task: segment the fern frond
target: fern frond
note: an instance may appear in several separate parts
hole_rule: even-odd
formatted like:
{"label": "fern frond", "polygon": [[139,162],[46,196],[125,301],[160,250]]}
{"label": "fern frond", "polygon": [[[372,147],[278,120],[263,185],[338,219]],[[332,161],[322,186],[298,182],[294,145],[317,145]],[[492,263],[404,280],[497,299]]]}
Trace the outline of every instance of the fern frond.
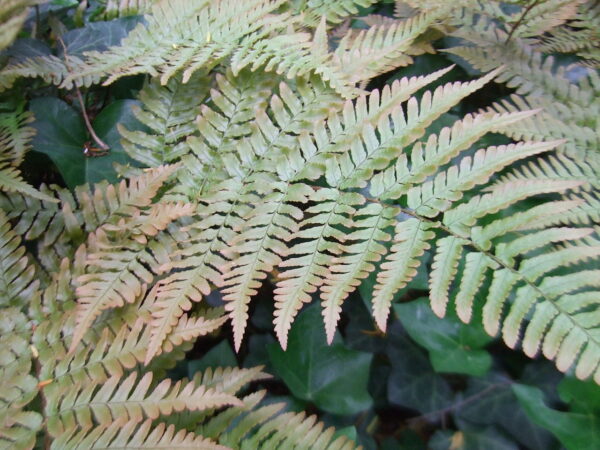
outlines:
{"label": "fern frond", "polygon": [[29,343],[31,330],[26,317],[15,308],[3,308],[0,323],[0,387],[2,394],[0,401],[0,445],[7,448],[24,449],[33,448],[38,430],[42,428],[43,418],[39,413],[23,409],[36,397],[38,390],[38,380],[31,375],[33,355]]}
{"label": "fern frond", "polygon": [[203,0],[184,1],[180,0],[164,0],[152,7],[151,14],[146,16],[147,24],[140,24],[123,40],[120,46],[114,47],[103,53],[89,51],[86,67],[81,69],[77,75],[67,78],[64,83],[65,88],[84,77],[109,75],[106,84],[110,83],[123,76],[141,73],[161,74],[161,83],[165,83],[179,71],[184,71],[183,82],[187,81],[193,73],[202,67],[213,67],[216,63],[232,53],[239,46],[243,49],[255,44],[267,33],[273,30],[286,28],[290,21],[285,15],[278,16],[276,21],[268,15],[281,6],[282,1],[254,0],[241,4],[228,0],[210,2]]}
{"label": "fern frond", "polygon": [[341,311],[341,306],[344,299],[349,296],[374,269],[375,265],[387,251],[383,243],[390,241],[391,237],[386,230],[394,223],[394,218],[400,212],[394,207],[385,207],[375,204],[370,204],[355,211],[353,227],[354,231],[345,238],[349,243],[343,245],[344,255],[336,259],[336,264],[330,267],[330,272],[321,289],[321,295],[324,321],[328,343],[332,342]]}
{"label": "fern frond", "polygon": [[22,161],[25,153],[29,147],[29,141],[35,133],[35,130],[27,125],[34,119],[29,112],[23,112],[23,104],[15,110],[6,111],[8,105],[0,104],[0,189],[9,192],[19,192],[46,201],[55,201],[54,199],[33,188],[23,180],[21,175],[17,168]]}
{"label": "fern frond", "polygon": [[81,386],[74,390],[70,388],[52,398],[52,403],[47,404],[48,430],[51,435],[57,437],[73,429],[73,424],[69,417],[76,412],[78,419],[76,427],[89,430],[95,423],[99,425],[108,425],[118,418],[123,421],[135,421],[139,423],[146,419],[156,419],[161,416],[185,410],[194,411],[229,405],[242,404],[236,397],[213,389],[207,389],[203,386],[197,387],[191,382],[177,382],[173,384],[168,378],[151,389],[153,374],[147,373],[138,380],[137,374],[133,373],[126,378],[112,377],[100,386],[96,384]]}
{"label": "fern frond", "polygon": [[124,17],[134,15],[141,15],[149,12],[153,4],[156,3],[156,0],[106,0],[103,10],[100,16],[104,20],[111,20],[120,17]]}
{"label": "fern frond", "polygon": [[412,62],[411,55],[419,53],[419,46],[415,45],[415,41],[434,21],[434,15],[420,15],[403,21],[397,21],[392,24],[376,25],[354,34],[351,30],[342,38],[333,56],[335,62],[348,77],[352,83],[363,83],[381,74],[398,67],[406,66]]}
{"label": "fern frond", "polygon": [[[288,332],[295,317],[303,304],[311,301],[311,294],[315,292],[330,275],[330,267],[341,253],[339,246],[345,239],[344,234],[334,225],[351,226],[351,219],[356,207],[362,204],[364,200],[361,195],[351,193],[341,194],[337,191],[332,189],[320,189],[310,199],[318,204],[308,208],[305,213],[307,217],[300,223],[300,230],[292,235],[292,239],[301,241],[289,249],[288,257],[279,266],[286,268],[280,274],[279,281],[275,290],[275,331],[283,348],[286,348]],[[328,328],[333,327],[329,323]]]}
{"label": "fern frond", "polygon": [[325,0],[302,0],[294,3],[293,7],[295,11],[303,14],[303,22],[310,26],[317,26],[320,22],[322,17],[325,17],[327,21],[333,24],[337,24],[341,22],[347,17],[358,13],[358,7],[366,8],[375,3],[375,0],[343,0],[332,2]]}
{"label": "fern frond", "polygon": [[225,450],[229,448],[219,445],[211,440],[197,434],[183,430],[176,430],[173,425],[167,425],[162,422],[157,422],[148,419],[140,425],[138,421],[134,420],[123,423],[119,421],[94,427],[90,430],[86,429],[78,432],[73,430],[58,437],[52,442],[58,447],[83,449],[90,448],[117,449],[131,448],[142,449],[157,449],[161,448],[176,449],[221,450]]}
{"label": "fern frond", "polygon": [[5,0],[0,8],[0,50],[2,50],[11,44],[27,18],[29,11],[29,7],[40,3],[44,0]]}
{"label": "fern frond", "polygon": [[78,304],[77,327],[72,339],[71,352],[76,347],[92,322],[103,310],[122,306],[126,303],[133,303],[144,290],[143,283],[151,283],[155,277],[145,266],[158,267],[154,254],[158,252],[159,241],[154,241],[148,245],[147,236],[154,236],[171,222],[180,217],[189,215],[194,211],[192,205],[172,205],[156,204],[145,217],[134,216],[130,222],[113,226],[106,225],[88,236],[88,252],[85,273],[77,278],[77,290]]}
{"label": "fern frond", "polygon": [[408,283],[417,273],[417,269],[420,264],[419,257],[431,246],[428,242],[433,238],[434,234],[429,228],[428,224],[417,219],[411,218],[397,224],[390,252],[385,258],[377,275],[377,281],[374,289],[372,301],[373,315],[379,328],[384,332],[387,327],[387,320],[394,294]]}
{"label": "fern frond", "polygon": [[197,129],[194,122],[200,111],[200,107],[206,96],[211,80],[205,76],[195,76],[188,83],[184,84],[178,79],[172,79],[164,87],[155,81],[147,81],[139,94],[139,98],[142,103],[142,107],[134,107],[133,112],[138,120],[151,130],[151,132],[139,131],[129,131],[123,126],[119,124],[118,129],[123,139],[122,143],[124,149],[132,158],[149,167],[154,167],[164,164],[174,163],[189,151],[185,139],[193,134]]}
{"label": "fern frond", "polygon": [[39,282],[35,278],[35,269],[30,263],[24,247],[21,246],[21,241],[17,235],[13,232],[6,216],[0,209],[0,307],[6,307],[10,306],[20,308],[28,304],[37,293]]}

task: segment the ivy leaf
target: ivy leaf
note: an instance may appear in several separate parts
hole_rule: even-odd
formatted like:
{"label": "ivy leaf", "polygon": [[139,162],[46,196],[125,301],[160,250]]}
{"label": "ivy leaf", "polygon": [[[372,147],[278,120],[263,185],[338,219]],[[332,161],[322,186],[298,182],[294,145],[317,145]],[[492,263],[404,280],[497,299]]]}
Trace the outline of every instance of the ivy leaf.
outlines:
{"label": "ivy leaf", "polygon": [[586,413],[581,411],[565,412],[550,408],[545,402],[542,390],[536,387],[519,384],[514,384],[512,389],[529,418],[534,422],[553,433],[567,449],[579,450],[596,449],[600,448],[600,436],[597,432],[600,428],[600,415],[590,412]]}
{"label": "ivy leaf", "polygon": [[454,415],[455,422],[463,429],[469,429],[473,427],[485,428],[493,425],[506,433],[523,445],[534,450],[544,450],[552,447],[553,437],[545,430],[532,422],[521,407],[511,388],[513,381],[505,375],[495,372],[490,372],[486,377],[480,378],[469,377],[467,387],[463,392],[463,404],[455,410]]}
{"label": "ivy leaf", "polygon": [[277,343],[269,345],[268,352],[276,374],[281,377],[292,393],[298,398],[312,402],[323,411],[341,415],[355,414],[372,406],[372,399],[367,390],[367,386],[372,355],[367,353],[352,350],[345,346],[338,334],[331,345],[327,345],[319,306],[315,305],[308,308],[299,315],[290,331],[287,350],[283,351]]}
{"label": "ivy leaf", "polygon": [[[71,30],[65,33],[62,37],[67,49],[67,54],[71,56],[83,57],[83,52],[94,51],[103,51],[112,46],[119,45],[122,39],[142,20],[142,16],[131,16],[104,22],[96,22],[90,23],[83,27]],[[59,46],[59,58],[63,56],[63,49]]]}
{"label": "ivy leaf", "polygon": [[411,338],[429,351],[430,360],[436,372],[462,373],[467,375],[480,376],[484,375],[491,366],[491,357],[487,351],[480,349],[491,340],[482,327],[472,323],[467,325],[450,314],[440,320],[432,311],[427,298],[422,297],[414,301],[394,305],[394,310]]}
{"label": "ivy leaf", "polygon": [[445,379],[434,371],[425,353],[417,346],[402,332],[399,321],[395,321],[391,326],[388,332],[389,339],[387,352],[392,365],[392,370],[388,379],[388,398],[391,403],[416,410],[424,414],[442,410],[451,406],[455,397],[449,385]]}
{"label": "ivy leaf", "polygon": [[464,431],[439,430],[433,435],[428,444],[428,448],[432,450],[453,449],[475,449],[498,450],[516,450],[519,448],[517,444],[501,434],[498,430],[492,427],[488,427],[484,429]]}
{"label": "ivy leaf", "polygon": [[38,131],[32,142],[33,149],[49,156],[60,172],[67,185],[71,188],[84,183],[95,183],[105,179],[114,182],[117,178],[112,164],[116,162],[124,164],[133,162],[124,151],[120,143],[120,137],[116,127],[119,122],[129,129],[140,129],[142,126],[132,114],[131,108],[136,102],[132,100],[119,100],[106,107],[96,118],[93,123],[93,127],[100,138],[110,146],[110,150],[107,155],[99,157],[86,157],[83,153],[83,147],[86,141],[90,140],[82,117],[79,112],[62,100],[54,97],[33,99],[30,104],[30,110],[34,113],[36,121],[31,125]]}
{"label": "ivy leaf", "polygon": [[600,387],[593,380],[582,381],[572,377],[567,377],[562,380],[558,386],[558,392],[560,397],[565,403],[569,403],[572,411],[587,413],[600,413]]}

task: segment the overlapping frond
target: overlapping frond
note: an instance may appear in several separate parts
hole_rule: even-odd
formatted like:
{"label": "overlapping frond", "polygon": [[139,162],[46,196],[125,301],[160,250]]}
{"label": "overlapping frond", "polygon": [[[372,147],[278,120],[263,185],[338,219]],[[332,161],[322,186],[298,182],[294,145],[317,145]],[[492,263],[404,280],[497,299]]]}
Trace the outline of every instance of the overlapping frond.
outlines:
{"label": "overlapping frond", "polygon": [[426,47],[418,45],[414,42],[435,22],[435,16],[423,14],[401,21],[372,26],[367,30],[363,30],[356,32],[348,31],[341,40],[334,53],[334,60],[353,83],[363,83],[381,74],[398,67],[406,66],[412,62],[411,56],[425,51]]}
{"label": "overlapping frond", "polygon": [[2,308],[2,316],[0,320],[0,387],[2,394],[0,398],[0,446],[7,448],[24,449],[33,448],[38,430],[42,428],[43,416],[37,412],[26,410],[26,406],[35,398],[38,392],[38,384],[36,378],[30,374],[35,356],[30,349],[29,342],[31,331],[26,316],[14,308]]}
{"label": "overlapping frond", "polygon": [[359,7],[367,8],[373,4],[376,0],[342,0],[334,2],[323,0],[302,0],[292,4],[295,12],[303,14],[302,18],[303,22],[310,26],[314,26],[318,25],[322,17],[326,18],[327,22],[334,24],[340,23],[349,16],[355,15],[359,11]]}
{"label": "overlapping frond", "polygon": [[134,107],[133,112],[136,118],[151,131],[129,131],[123,126],[119,124],[117,129],[123,138],[122,143],[124,149],[132,158],[149,167],[154,167],[164,164],[174,163],[189,151],[186,140],[189,136],[193,135],[196,129],[194,122],[200,111],[200,107],[204,100],[209,89],[211,81],[208,76],[194,76],[186,85],[175,79],[163,86],[155,81],[148,81],[140,92],[139,98],[142,103],[141,107]]}
{"label": "overlapping frond", "polygon": [[28,304],[31,299],[36,295],[39,284],[35,279],[35,268],[30,262],[29,258],[26,254],[25,248],[21,246],[21,240],[13,231],[6,215],[0,209],[0,306],[5,307],[12,306],[18,309]]}
{"label": "overlapping frond", "polygon": [[0,189],[7,192],[15,192],[22,193],[42,200],[51,201],[55,200],[35,189],[24,181],[18,168],[23,159],[25,153],[29,147],[29,142],[36,130],[26,125],[34,119],[29,112],[25,112],[22,104],[14,110],[10,106],[5,104],[0,104]]}
{"label": "overlapping frond", "polygon": [[105,4],[102,11],[99,15],[103,20],[109,20],[121,17],[144,14],[150,11],[152,6],[157,0],[106,0]]}
{"label": "overlapping frond", "polygon": [[12,43],[27,18],[29,11],[29,7],[40,3],[44,0],[5,0],[0,7],[0,50],[2,50]]}

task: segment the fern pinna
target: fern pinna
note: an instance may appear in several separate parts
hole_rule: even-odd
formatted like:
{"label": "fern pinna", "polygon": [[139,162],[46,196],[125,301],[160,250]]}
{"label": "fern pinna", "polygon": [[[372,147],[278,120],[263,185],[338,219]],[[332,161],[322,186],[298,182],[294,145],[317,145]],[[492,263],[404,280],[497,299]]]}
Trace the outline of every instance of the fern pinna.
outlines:
{"label": "fern pinna", "polygon": [[[119,127],[124,149],[139,165],[119,167],[124,181],[77,187],[74,192],[55,186],[34,189],[21,180],[15,166],[29,133],[21,105],[0,116],[2,154],[0,235],[2,255],[2,378],[11,397],[2,399],[1,441],[31,449],[41,429],[55,448],[191,447],[196,448],[350,448],[354,445],[304,414],[277,414],[283,405],[261,404],[264,392],[237,394],[247,384],[268,376],[259,369],[208,370],[191,380],[157,382],[197,339],[230,321],[236,350],[242,345],[252,299],[266,280],[274,284],[274,331],[284,349],[292,322],[305,304],[319,301],[328,342],[334,339],[344,301],[364,282],[374,283],[370,300],[374,322],[385,333],[392,303],[420,270],[428,273],[430,306],[440,318],[452,307],[464,323],[481,313],[485,330],[533,357],[540,352],[561,370],[600,382],[600,271],[593,265],[600,260],[597,102],[598,74],[591,72],[574,85],[559,71],[554,78],[541,76],[537,47],[558,44],[560,30],[545,44],[526,40],[536,25],[521,20],[519,32],[493,28],[502,20],[517,25],[499,9],[473,0],[437,10],[434,2],[396,2],[396,19],[368,16],[369,29],[345,32],[343,21],[371,0],[285,2],[278,0],[159,0],[152,2],[106,2],[103,17],[148,13],[118,46],[80,56],[50,55],[9,62],[0,73],[0,88],[8,89],[21,77],[40,77],[65,89],[115,81],[130,75],[147,74],[134,114],[145,128]],[[480,44],[474,51],[469,44],[448,50],[488,73],[465,82],[442,83],[452,66],[426,75],[400,78],[380,88],[368,89],[371,79],[410,62],[414,56],[432,50],[430,39],[470,20],[474,31],[456,35]],[[454,120],[458,104],[494,79],[519,88],[511,99]],[[202,308],[204,298],[216,288],[223,294],[225,309]],[[487,145],[491,134],[507,136],[505,145]],[[589,11],[575,8],[556,28]],[[545,126],[547,119],[580,128]],[[523,71],[539,75],[526,82]],[[511,66],[509,54],[523,60]],[[578,109],[585,101],[589,118]],[[30,407],[41,401],[41,413]]]}

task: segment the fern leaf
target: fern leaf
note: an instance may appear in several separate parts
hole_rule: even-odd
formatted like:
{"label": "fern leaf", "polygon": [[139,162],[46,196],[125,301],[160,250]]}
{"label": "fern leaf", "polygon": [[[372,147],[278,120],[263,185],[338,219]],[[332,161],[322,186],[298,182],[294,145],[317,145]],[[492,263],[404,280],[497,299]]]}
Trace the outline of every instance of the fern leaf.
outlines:
{"label": "fern leaf", "polygon": [[43,2],[41,0],[6,0],[0,9],[0,50],[2,50],[12,43],[24,22],[27,18],[29,11],[29,7]]}
{"label": "fern leaf", "polygon": [[[20,173],[17,168],[22,161],[25,153],[29,147],[28,143],[34,134],[36,130],[26,125],[34,119],[31,114],[23,111],[22,106],[14,111],[0,112],[0,189],[9,192],[17,192],[25,194],[41,200],[55,202],[56,200],[35,189],[23,180]],[[0,111],[6,109],[6,105],[0,104]]]}
{"label": "fern leaf", "polygon": [[294,4],[293,7],[297,12],[303,13],[303,22],[310,26],[317,26],[324,16],[328,22],[335,24],[342,22],[346,17],[359,13],[358,7],[369,8],[376,0],[342,0],[332,3],[326,0],[303,0]]}
{"label": "fern leaf", "polygon": [[340,252],[336,247],[336,243],[344,240],[343,233],[332,225],[348,223],[348,215],[352,215],[355,206],[363,202],[362,197],[348,194],[340,196],[337,191],[324,189],[316,192],[311,200],[319,203],[306,211],[307,216],[300,225],[300,230],[291,237],[303,241],[291,247],[289,251],[289,256],[279,267],[292,267],[281,272],[275,292],[275,331],[284,350],[287,344],[287,335],[294,318],[303,304],[311,301],[311,296],[323,283],[329,272],[329,266]]}
{"label": "fern leaf", "polygon": [[428,217],[435,216],[440,212],[448,209],[452,202],[461,198],[464,191],[471,188],[475,185],[487,182],[490,176],[504,167],[517,160],[551,150],[557,146],[559,142],[547,142],[537,143],[521,143],[478,150],[473,157],[466,157],[462,159],[459,166],[452,166],[445,172],[439,173],[433,181],[428,181],[418,186],[411,188],[408,193],[408,205],[418,213]]}
{"label": "fern leaf", "polygon": [[399,212],[394,208],[371,204],[356,211],[353,226],[354,231],[347,236],[347,240],[354,243],[343,246],[344,255],[339,258],[336,264],[330,268],[330,273],[321,289],[322,311],[328,343],[333,341],[335,330],[340,317],[342,301],[355,290],[374,268],[374,264],[378,262],[388,251],[381,243],[389,241],[391,237],[386,231],[393,223],[393,219]]}
{"label": "fern leaf", "polygon": [[173,384],[167,379],[161,382],[149,392],[152,381],[152,373],[147,373],[137,381],[137,374],[133,373],[123,380],[119,377],[112,377],[99,388],[97,384],[81,387],[74,392],[65,392],[50,408],[48,416],[48,429],[51,435],[60,436],[68,418],[74,411],[78,411],[78,425],[84,429],[93,427],[93,420],[100,425],[111,424],[117,416],[124,421],[142,422],[145,418],[155,419],[161,416],[185,410],[195,411],[228,405],[237,405],[241,403],[236,397],[201,386],[196,388],[192,382],[185,383],[179,382]]}
{"label": "fern leaf", "polygon": [[392,241],[393,243],[390,253],[385,258],[377,275],[377,282],[375,286],[372,300],[374,317],[378,326],[382,331],[386,331],[387,320],[394,294],[408,283],[417,273],[417,269],[420,264],[419,258],[431,245],[427,242],[434,237],[434,233],[429,230],[428,224],[417,219],[411,218],[396,224],[396,233]]}
{"label": "fern leaf", "polygon": [[132,108],[136,118],[150,129],[150,133],[143,131],[129,131],[119,123],[118,128],[119,132],[123,138],[122,144],[125,151],[134,159],[149,167],[153,167],[176,162],[185,154],[189,152],[185,139],[194,133],[197,129],[194,123],[209,87],[209,78],[205,76],[195,76],[188,83],[184,84],[178,79],[172,79],[165,86],[161,86],[157,81],[148,81],[140,91],[139,98],[144,106]]}
{"label": "fern leaf", "polygon": [[159,422],[155,424],[149,419],[140,424],[134,420],[123,423],[118,421],[111,424],[97,426],[91,429],[62,435],[53,440],[53,444],[61,448],[90,448],[117,449],[129,448],[157,450],[162,448],[177,449],[222,450],[228,449],[202,436],[183,430],[176,430],[174,426]]}
{"label": "fern leaf", "polygon": [[412,59],[409,55],[415,51],[414,42],[433,22],[433,16],[421,15],[402,21],[398,21],[390,25],[373,26],[367,30],[359,31],[356,36],[351,30],[342,38],[334,53],[334,60],[352,83],[358,83],[365,82],[381,74],[398,67],[405,66],[411,63]]}
{"label": "fern leaf", "polygon": [[[517,122],[536,112],[526,111],[512,114],[466,116],[460,121],[455,122],[451,128],[443,128],[438,135],[433,134],[429,136],[426,143],[417,142],[412,150],[409,169],[407,156],[401,154],[394,165],[376,174],[372,178],[370,190],[373,195],[386,199],[398,198],[407,193],[414,184],[420,183],[433,173],[437,167],[441,167],[462,151],[467,149],[485,134],[491,131],[499,132]],[[394,129],[398,129],[397,136],[391,136],[386,146],[391,148],[395,145],[407,146],[422,133],[421,122],[422,118],[418,113],[413,117],[408,117],[408,124],[403,120],[394,120]],[[389,135],[388,131],[380,127],[379,131],[384,135]]]}
{"label": "fern leaf", "polygon": [[29,346],[30,327],[28,326],[26,317],[14,308],[3,308],[0,323],[0,387],[2,394],[0,401],[0,445],[7,448],[25,449],[34,447],[37,432],[42,426],[43,418],[39,413],[24,410],[25,406],[31,402],[38,394],[38,381],[31,373],[33,356]]}
{"label": "fern leaf", "polygon": [[143,264],[144,259],[149,257],[145,246],[135,241],[123,242],[111,242],[103,230],[99,229],[95,234],[91,234],[88,245],[91,251],[88,256],[86,273],[78,277],[77,282],[78,312],[77,327],[72,339],[70,351],[75,349],[94,320],[104,310],[118,307],[136,300],[143,290],[142,283],[149,283],[153,281],[153,274],[146,269]]}
{"label": "fern leaf", "polygon": [[39,281],[35,279],[35,269],[31,264],[18,236],[12,230],[5,214],[0,209],[0,304],[4,307],[10,306],[17,307],[22,307],[28,304],[37,293],[39,285]]}

